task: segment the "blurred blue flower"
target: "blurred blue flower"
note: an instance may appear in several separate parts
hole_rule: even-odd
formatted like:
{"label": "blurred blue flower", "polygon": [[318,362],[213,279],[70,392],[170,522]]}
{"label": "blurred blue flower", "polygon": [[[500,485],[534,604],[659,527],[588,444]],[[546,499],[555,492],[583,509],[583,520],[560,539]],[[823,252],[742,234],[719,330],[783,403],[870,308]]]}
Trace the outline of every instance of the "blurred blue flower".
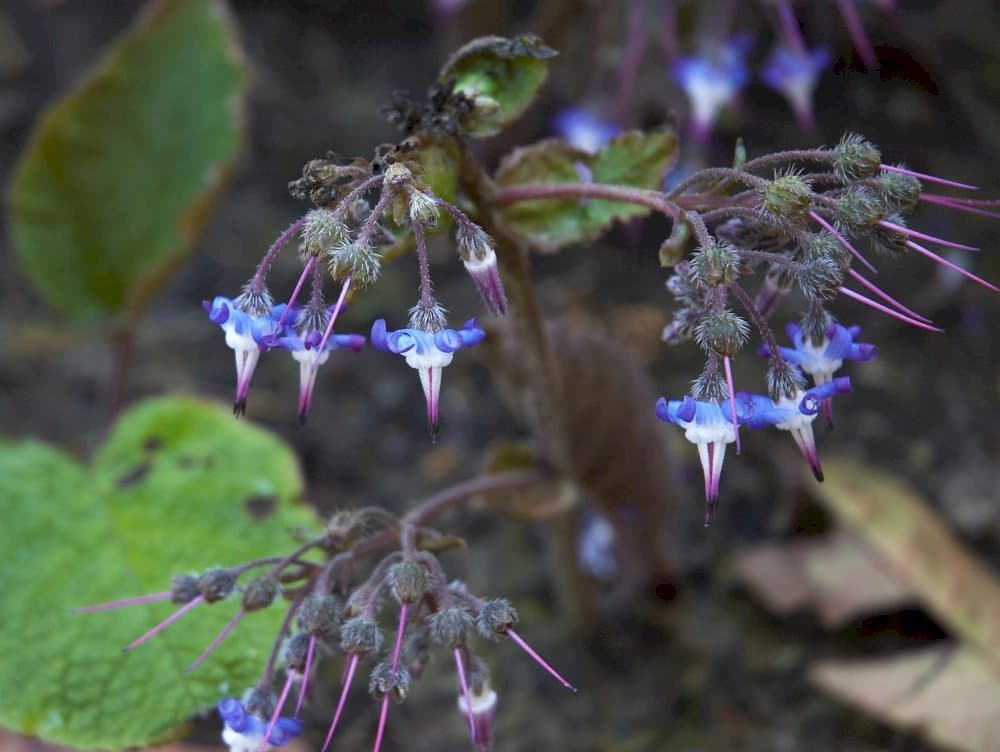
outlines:
{"label": "blurred blue flower", "polygon": [[813,95],[821,75],[832,63],[833,57],[827,49],[820,47],[800,53],[783,44],[773,48],[767,62],[761,72],[761,78],[767,85],[781,93],[790,104],[800,124],[805,128],[810,129],[814,128]]}
{"label": "blurred blue flower", "polygon": [[749,82],[751,76],[745,60],[752,47],[752,39],[744,34],[710,47],[698,55],[677,58],[672,65],[672,72],[675,80],[685,93],[690,103],[692,132],[695,138],[703,141],[708,138],[721,110],[732,104],[738,94]]}
{"label": "blurred blue flower", "polygon": [[557,135],[569,142],[575,148],[592,153],[596,152],[620,133],[622,129],[613,123],[601,119],[588,110],[580,107],[570,107],[559,112],[553,119],[553,129]]}
{"label": "blurred blue flower", "polygon": [[229,747],[231,752],[256,752],[283,746],[303,733],[302,723],[297,719],[285,717],[278,718],[265,743],[264,737],[268,726],[268,721],[249,713],[239,699],[227,698],[218,703],[217,710],[224,723],[222,735],[223,740]]}

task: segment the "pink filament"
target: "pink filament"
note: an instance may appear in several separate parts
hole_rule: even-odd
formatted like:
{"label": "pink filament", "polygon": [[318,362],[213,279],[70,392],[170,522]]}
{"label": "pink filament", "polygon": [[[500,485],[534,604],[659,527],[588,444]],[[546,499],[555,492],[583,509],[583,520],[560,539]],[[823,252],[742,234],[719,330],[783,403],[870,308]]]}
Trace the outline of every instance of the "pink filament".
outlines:
{"label": "pink filament", "polygon": [[346,700],[360,657],[358,654],[350,654],[341,694],[336,711],[321,752],[325,752],[329,745],[342,713]]}
{"label": "pink filament", "polygon": [[505,632],[511,639],[537,663],[564,686],[574,692],[578,690],[567,681],[547,663],[511,628],[507,628]]}
{"label": "pink filament", "polygon": [[199,595],[190,601],[172,614],[159,624],[124,648],[122,652],[128,652],[163,630],[204,600],[204,595]]}
{"label": "pink filament", "polygon": [[952,187],[968,190],[978,190],[977,186],[944,179],[931,175],[891,165],[880,164],[880,168],[885,171],[907,175],[922,180]]}
{"label": "pink filament", "polygon": [[809,216],[835,237],[841,245],[850,252],[873,273],[877,273],[877,269],[831,224],[814,211],[810,211]]}
{"label": "pink filament", "polygon": [[911,318],[894,310],[876,302],[856,292],[845,287],[841,286],[839,292],[851,298],[893,317],[917,327],[928,331],[939,332],[944,332],[941,329]]}
{"label": "pink filament", "polygon": [[245,614],[245,610],[241,608],[232,618],[200,656],[185,669],[185,673],[189,673],[198,667],[221,643],[236,626]]}
{"label": "pink filament", "polygon": [[170,590],[165,592],[155,593],[98,604],[80,607],[72,609],[72,613],[79,614],[97,612],[135,605],[166,600],[172,597],[173,593]]}

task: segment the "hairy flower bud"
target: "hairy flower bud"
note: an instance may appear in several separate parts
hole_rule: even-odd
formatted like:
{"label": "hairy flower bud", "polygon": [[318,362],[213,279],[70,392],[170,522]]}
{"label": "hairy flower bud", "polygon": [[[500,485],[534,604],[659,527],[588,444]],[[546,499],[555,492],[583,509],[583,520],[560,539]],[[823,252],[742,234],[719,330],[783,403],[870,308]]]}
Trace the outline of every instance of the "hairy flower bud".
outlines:
{"label": "hairy flower bud", "polygon": [[390,165],[386,168],[383,176],[383,187],[389,189],[398,189],[413,182],[413,176],[411,171],[404,164],[396,162]]}
{"label": "hairy flower bud", "polygon": [[300,627],[308,633],[323,638],[330,638],[335,636],[341,623],[343,607],[338,597],[331,595],[314,594],[307,597],[302,603],[296,613]]}
{"label": "hairy flower bud", "polygon": [[171,585],[171,602],[179,604],[185,604],[202,594],[197,576],[187,574],[185,575],[176,575],[172,578]]}
{"label": "hairy flower bud", "polygon": [[829,232],[823,231],[809,237],[804,243],[805,257],[807,261],[818,261],[824,259],[832,260],[842,271],[850,267],[852,259],[851,253]]}
{"label": "hairy flower bud", "polygon": [[[897,230],[878,224],[870,234],[869,239],[872,246],[877,253],[892,256],[898,256],[904,254],[908,251],[907,243],[908,237]],[[900,226],[905,227],[907,222],[901,215],[891,214],[885,219],[890,223]]]}
{"label": "hairy flower bud", "polygon": [[332,514],[326,526],[327,544],[330,548],[337,550],[345,550],[364,536],[365,528],[364,519],[354,510],[342,510]]}
{"label": "hairy flower bud", "polygon": [[813,346],[820,347],[827,339],[827,333],[833,321],[829,314],[826,310],[818,306],[810,306],[803,314],[800,320],[800,325],[805,341],[811,342]]}
{"label": "hairy flower bud", "polygon": [[242,596],[242,604],[244,609],[249,612],[261,610],[272,604],[279,592],[279,582],[271,575],[262,575],[250,581],[246,586]]}
{"label": "hairy flower bud", "polygon": [[308,658],[309,646],[311,639],[311,635],[307,632],[300,632],[287,639],[283,647],[283,657],[286,667],[291,670],[300,673],[304,673]]}
{"label": "hairy flower bud", "polygon": [[873,231],[878,225],[879,220],[883,219],[885,212],[883,207],[874,193],[867,189],[861,188],[846,192],[838,200],[836,211],[836,223],[839,229],[851,236],[863,236]]}
{"label": "hairy flower bud", "polygon": [[692,259],[690,268],[698,285],[702,287],[714,287],[720,285],[729,286],[739,277],[739,259],[734,248],[724,241],[697,250]]}
{"label": "hairy flower bud", "polygon": [[409,192],[409,213],[410,221],[423,227],[428,228],[432,228],[437,225],[439,218],[439,209],[435,201],[425,193],[419,190],[414,189]]}
{"label": "hairy flower bud", "polygon": [[333,278],[337,280],[343,280],[350,275],[352,288],[363,289],[377,280],[381,270],[381,256],[373,246],[369,243],[355,241],[341,243],[335,247],[329,257],[328,267]]}
{"label": "hairy flower bud", "polygon": [[250,688],[243,694],[242,703],[248,713],[259,718],[269,718],[274,714],[276,706],[276,701],[274,697],[270,692],[257,688]]}
{"label": "hairy flower bud", "polygon": [[798,277],[799,286],[805,296],[810,299],[819,300],[829,300],[836,297],[843,282],[843,272],[836,262],[828,258],[821,258],[807,262]]}
{"label": "hairy flower bud", "polygon": [[695,332],[695,341],[707,352],[715,352],[722,355],[731,357],[739,352],[745,344],[749,335],[749,327],[746,321],[730,310],[725,310],[718,313],[711,313],[704,315],[697,325]]}
{"label": "hairy flower bud", "polygon": [[872,177],[877,173],[880,167],[881,155],[877,147],[858,134],[846,134],[834,149],[833,171],[841,179],[847,182],[851,182]]}
{"label": "hairy flower bud", "polygon": [[401,603],[414,603],[420,600],[427,591],[430,585],[430,579],[426,567],[417,561],[405,560],[393,566],[390,572],[390,583],[393,595]]}
{"label": "hairy flower bud", "polygon": [[198,587],[206,602],[211,603],[220,601],[227,597],[234,589],[236,582],[236,576],[231,570],[217,567],[206,570],[198,579]]}
{"label": "hairy flower bud", "polygon": [[710,375],[703,373],[691,383],[691,395],[695,400],[704,402],[721,403],[724,399],[728,398],[728,388],[725,379],[719,374]]}
{"label": "hairy flower bud", "polygon": [[774,178],[763,191],[763,207],[766,213],[778,220],[784,222],[797,223],[804,219],[811,207],[812,188],[801,176],[793,174],[785,174]]}
{"label": "hairy flower bud", "polygon": [[431,615],[429,622],[431,640],[435,645],[454,648],[464,644],[473,625],[472,617],[466,610],[452,607],[441,610]]}
{"label": "hairy flower bud", "polygon": [[481,635],[488,639],[497,639],[505,633],[508,628],[516,625],[519,620],[518,611],[505,599],[494,599],[484,603],[476,617],[476,626]]}
{"label": "hairy flower bud", "polygon": [[305,216],[305,222],[301,233],[302,241],[300,247],[300,254],[304,257],[313,256],[321,258],[329,257],[335,247],[342,244],[348,240],[349,231],[346,225],[338,219],[336,214],[333,210],[322,208],[310,210]]}
{"label": "hairy flower bud", "polygon": [[922,187],[918,179],[910,175],[895,172],[883,171],[878,177],[878,194],[886,208],[890,211],[897,211],[905,214],[914,210],[918,203]]}
{"label": "hairy flower bud", "polygon": [[346,653],[362,656],[378,652],[382,649],[384,637],[376,622],[372,619],[364,616],[358,616],[345,621],[341,626],[340,636],[341,640],[341,649]]}
{"label": "hairy flower bud", "polygon": [[369,682],[369,691],[374,699],[381,700],[386,694],[391,692],[392,698],[397,702],[403,702],[408,694],[410,683],[410,674],[404,666],[398,664],[395,670],[386,662],[381,662],[372,671]]}
{"label": "hairy flower bud", "polygon": [[447,310],[433,298],[429,304],[419,303],[409,310],[409,324],[410,328],[432,333],[440,331],[447,327]]}

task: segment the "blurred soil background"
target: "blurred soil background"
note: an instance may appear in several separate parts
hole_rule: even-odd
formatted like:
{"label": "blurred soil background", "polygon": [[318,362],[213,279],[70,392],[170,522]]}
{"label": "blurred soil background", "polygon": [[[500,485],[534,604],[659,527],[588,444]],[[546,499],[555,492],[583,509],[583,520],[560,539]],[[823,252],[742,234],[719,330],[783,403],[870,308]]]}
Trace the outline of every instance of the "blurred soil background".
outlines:
{"label": "blurred soil background", "polygon": [[[818,659],[886,655],[947,638],[946,629],[909,599],[886,612],[850,614],[830,629],[813,613],[773,614],[744,584],[737,554],[758,544],[819,536],[833,525],[802,477],[801,459],[786,434],[745,435],[743,457],[730,456],[722,481],[722,506],[711,529],[702,528],[701,474],[693,447],[667,427],[677,491],[668,535],[677,597],[602,608],[600,624],[581,633],[559,613],[548,526],[470,510],[444,524],[470,544],[445,562],[476,591],[510,597],[522,611],[522,633],[582,690],[571,696],[507,644],[483,647],[499,697],[497,750],[869,751],[935,749],[913,732],[886,726],[825,695],[809,680],[807,666]],[[276,234],[304,210],[285,190],[305,162],[328,151],[369,156],[377,144],[399,138],[378,112],[395,88],[421,95],[452,48],[477,34],[540,30],[560,52],[539,102],[510,131],[478,147],[490,165],[511,146],[549,135],[551,118],[560,108],[583,101],[599,106],[615,98],[623,32],[624,3],[478,1],[453,14],[422,2],[240,1],[233,4],[253,77],[246,147],[229,186],[188,262],[148,312],[137,341],[126,398],[186,391],[225,403],[233,390],[232,355],[200,307],[201,300],[236,293]],[[846,300],[832,306],[844,323],[860,323],[879,350],[878,360],[849,368],[856,392],[838,401],[836,431],[817,430],[821,456],[848,456],[907,479],[975,552],[995,567],[1000,560],[999,298],[921,259],[883,264],[878,284],[946,329],[944,336],[917,331]],[[1000,196],[1000,8],[988,0],[917,0],[888,15],[860,2],[882,69],[866,72],[832,3],[801,3],[807,37],[830,47],[838,60],[817,89],[817,131],[804,133],[778,95],[756,81],[744,92],[742,111],[721,122],[706,159],[729,164],[736,135],[743,137],[751,157],[782,148],[835,143],[846,129],[860,132],[882,147],[885,160],[982,186],[983,197]],[[310,421],[301,428],[294,417],[298,366],[280,352],[263,358],[250,395],[247,418],[288,439],[302,459],[311,501],[321,510],[378,503],[400,511],[422,495],[481,470],[485,451],[496,441],[526,434],[500,403],[482,356],[459,360],[446,371],[441,442],[429,444],[417,377],[398,360],[369,349],[335,356],[322,370]],[[35,296],[0,226],[0,415],[5,436],[44,438],[86,458],[108,429],[110,357],[100,333],[70,330]],[[701,366],[696,346],[668,349],[657,341],[671,310],[656,252],[668,226],[655,217],[641,225],[618,228],[599,244],[532,260],[546,314],[571,316],[622,339],[652,374],[660,394],[679,397]],[[137,5],[116,0],[5,0],[0,7],[0,181],[4,184],[42,108],[74,84],[131,19]],[[385,749],[413,751],[467,749],[450,667],[439,660],[391,717]],[[416,260],[405,257],[347,311],[342,330],[362,332],[380,315],[399,327],[417,295]],[[973,270],[994,281],[1000,279],[1000,223],[927,205],[913,223],[925,231],[982,247]],[[684,108],[653,38],[629,111],[629,125],[652,126]],[[431,248],[437,291],[457,324],[482,309],[446,237]],[[334,749],[360,749],[371,743],[377,707],[357,694]],[[737,22],[757,34],[756,62],[765,57],[773,31],[757,4],[737,3]],[[325,693],[312,706],[310,750],[329,721],[337,668],[330,665]],[[736,364],[737,383],[759,391],[763,369],[749,350]],[[299,270],[287,259],[275,267],[269,287],[279,298],[292,288]],[[196,726],[194,740],[210,745],[218,730],[214,717]],[[34,742],[7,738],[3,749],[32,749]],[[594,394],[592,408],[600,411],[606,395]]]}

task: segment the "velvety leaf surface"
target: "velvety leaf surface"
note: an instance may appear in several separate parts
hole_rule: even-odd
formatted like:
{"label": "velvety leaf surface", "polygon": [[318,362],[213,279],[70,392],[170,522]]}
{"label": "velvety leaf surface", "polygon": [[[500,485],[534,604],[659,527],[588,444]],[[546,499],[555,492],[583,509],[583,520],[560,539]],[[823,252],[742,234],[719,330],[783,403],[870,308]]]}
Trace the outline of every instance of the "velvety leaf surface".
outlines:
{"label": "velvety leaf surface", "polygon": [[244,97],[247,75],[232,21],[222,0],[161,0],[150,5],[135,26],[113,45],[103,62],[75,90],[52,106],[40,121],[17,168],[11,195],[12,226],[15,243],[26,271],[48,302],[76,321],[119,312],[135,313],[156,292],[192,245],[211,208],[241,144]]}
{"label": "velvety leaf surface", "polygon": [[90,469],[48,446],[30,441],[0,445],[0,494],[5,501],[5,523],[0,529],[0,579],[4,584],[5,613],[0,629],[0,724],[78,748],[118,749],[162,740],[189,717],[209,708],[223,696],[240,693],[259,678],[283,614],[279,607],[247,616],[211,658],[191,674],[183,673],[236,611],[237,599],[197,607],[168,629],[126,655],[121,649],[177,608],[160,602],[89,614],[71,614],[74,607],[167,590],[172,575],[284,553],[294,546],[288,531],[315,523],[310,511],[294,502],[302,492],[299,471],[291,451],[274,437],[246,423],[234,421],[227,411],[192,399],[170,398],[148,401],[125,414]]}
{"label": "velvety leaf surface", "polygon": [[[650,132],[629,131],[616,137],[595,154],[576,149],[564,141],[551,139],[526,147],[516,149],[504,158],[496,174],[497,183],[503,187],[534,183],[587,182],[615,184],[651,189],[658,189],[676,157],[677,141],[675,132],[665,130]],[[502,216],[506,224],[526,242],[540,251],[555,251],[567,245],[593,240],[618,221],[624,221],[649,214],[649,208],[627,203],[593,199],[582,200],[541,199],[517,202],[503,209]]]}
{"label": "velvety leaf surface", "polygon": [[530,104],[547,77],[549,59],[557,54],[537,37],[527,35],[511,39],[493,36],[473,40],[457,51],[443,68],[440,77],[443,82],[453,78],[455,91],[464,93],[473,98],[485,98],[495,103],[495,109],[474,111],[463,124],[468,135],[482,137],[496,134],[507,124],[519,117]]}

